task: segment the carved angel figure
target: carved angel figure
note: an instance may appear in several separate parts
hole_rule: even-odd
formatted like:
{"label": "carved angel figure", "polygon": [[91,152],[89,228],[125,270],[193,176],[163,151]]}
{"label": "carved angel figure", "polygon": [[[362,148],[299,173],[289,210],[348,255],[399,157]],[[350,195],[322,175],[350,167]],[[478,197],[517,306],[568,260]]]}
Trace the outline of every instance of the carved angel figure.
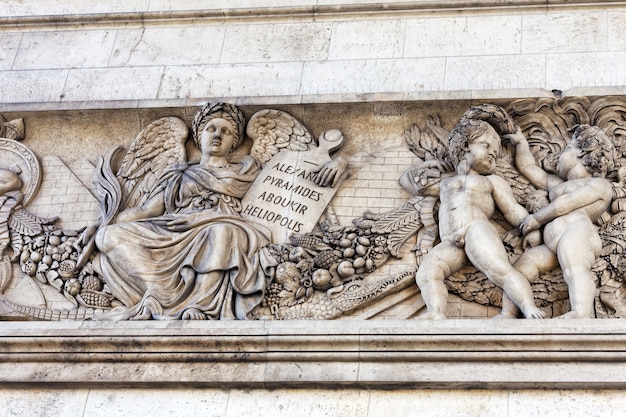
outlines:
{"label": "carved angel figure", "polygon": [[[241,144],[245,130],[245,117],[237,107],[222,103],[210,103],[194,116],[192,137],[201,150],[201,158],[198,164],[174,166],[152,182],[156,183],[144,202],[119,213],[117,223],[103,227],[97,232],[95,243],[100,252],[98,266],[113,295],[125,305],[110,312],[114,319],[144,319],[148,318],[183,319],[246,319],[262,299],[266,285],[266,272],[274,265],[274,261],[263,248],[269,243],[267,234],[240,218],[240,201],[261,167],[251,156],[234,157],[231,152]],[[129,153],[121,168],[130,178],[142,165],[154,162],[153,158],[161,154],[168,140],[181,145],[176,145],[179,162],[185,162],[184,143],[187,133],[182,120],[178,130],[169,130],[174,136],[156,135],[152,138],[153,155],[140,152]]]}
{"label": "carved angel figure", "polygon": [[[115,176],[110,169],[103,169],[98,184],[104,198],[102,222],[95,236],[95,244],[99,252],[93,264],[113,295],[123,304],[101,318],[116,319],[249,319],[262,300],[276,264],[267,247],[271,240],[269,231],[242,218],[242,199],[260,172],[263,163],[269,161],[280,149],[307,150],[314,144],[310,135],[300,123],[284,112],[265,110],[254,114],[247,129],[254,142],[250,155],[239,155],[235,152],[245,139],[246,123],[244,115],[236,106],[224,103],[208,103],[196,115],[192,124],[192,138],[202,153],[199,162],[191,165],[186,160],[185,143],[188,133],[185,123],[177,118],[164,118],[152,123],[135,140]],[[317,181],[321,185],[333,185],[342,173],[336,160],[319,167]]]}

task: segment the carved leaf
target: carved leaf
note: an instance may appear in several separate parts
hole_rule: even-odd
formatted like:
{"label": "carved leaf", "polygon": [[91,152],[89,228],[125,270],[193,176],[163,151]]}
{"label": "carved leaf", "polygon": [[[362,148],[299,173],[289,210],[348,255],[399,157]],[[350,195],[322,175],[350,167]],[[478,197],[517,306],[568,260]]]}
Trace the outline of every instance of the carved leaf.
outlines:
{"label": "carved leaf", "polygon": [[135,139],[131,144],[122,162],[117,174],[122,189],[123,201],[121,205],[122,210],[144,204],[164,173],[176,166],[185,163],[187,158],[185,144],[189,134],[189,129],[183,121],[176,117],[165,117],[150,123]]}
{"label": "carved leaf", "polygon": [[372,233],[388,234],[387,243],[387,247],[391,255],[398,256],[401,247],[408,239],[419,231],[423,226],[420,216],[419,207],[409,202],[398,208],[386,213],[376,222],[372,228]]}
{"label": "carved leaf", "polygon": [[22,234],[20,235],[33,236],[42,233],[44,230],[43,226],[52,224],[58,220],[58,217],[50,218],[43,218],[29,212],[22,208],[13,211],[13,212],[8,221],[9,227],[12,232]]}
{"label": "carved leaf", "polygon": [[308,130],[297,120],[287,113],[279,110],[265,109],[254,114],[250,120],[247,127],[247,134],[253,141],[253,145],[250,152],[251,156],[258,160],[263,165],[269,161],[275,154],[284,149],[299,151],[306,151],[316,146]]}

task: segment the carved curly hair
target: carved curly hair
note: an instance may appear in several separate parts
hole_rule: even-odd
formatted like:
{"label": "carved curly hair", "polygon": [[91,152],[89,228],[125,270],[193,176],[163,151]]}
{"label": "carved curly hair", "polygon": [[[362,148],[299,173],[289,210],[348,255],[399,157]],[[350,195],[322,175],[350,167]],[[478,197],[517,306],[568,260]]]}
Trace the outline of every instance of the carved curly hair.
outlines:
{"label": "carved curly hair", "polygon": [[494,128],[489,123],[485,121],[474,119],[467,119],[461,121],[450,133],[448,143],[448,152],[447,156],[450,163],[456,168],[463,158],[464,154],[469,151],[469,145],[474,140],[485,133],[492,132],[497,135]]}
{"label": "carved curly hair", "polygon": [[574,129],[572,141],[576,141],[578,147],[581,151],[581,162],[594,177],[604,177],[609,173],[615,169],[616,154],[614,145],[599,127],[587,125],[577,125]]}
{"label": "carved curly hair", "polygon": [[237,148],[242,142],[246,124],[245,116],[237,106],[228,103],[218,102],[207,102],[196,114],[192,123],[192,137],[197,146],[200,147],[200,136],[206,124],[211,120],[217,118],[221,118],[231,122],[234,127],[234,131],[233,150]]}

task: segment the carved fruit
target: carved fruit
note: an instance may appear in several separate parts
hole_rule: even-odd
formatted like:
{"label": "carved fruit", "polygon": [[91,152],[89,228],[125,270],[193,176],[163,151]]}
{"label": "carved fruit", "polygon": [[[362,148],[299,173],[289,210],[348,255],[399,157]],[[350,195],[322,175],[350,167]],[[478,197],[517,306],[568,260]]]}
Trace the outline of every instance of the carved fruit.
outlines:
{"label": "carved fruit", "polygon": [[81,284],[76,278],[68,280],[65,284],[65,288],[66,292],[73,296],[75,296],[79,294],[82,288]]}
{"label": "carved fruit", "polygon": [[355,254],[356,253],[354,248],[350,247],[349,247],[344,250],[343,254],[345,258],[350,258],[354,256]]}
{"label": "carved fruit", "polygon": [[75,272],[76,264],[74,261],[70,260],[65,260],[60,263],[58,270],[59,273],[62,278],[65,279],[71,278],[74,274]]}
{"label": "carved fruit", "polygon": [[339,244],[341,248],[347,248],[351,246],[352,244],[352,240],[348,239],[342,239]]}
{"label": "carved fruit", "polygon": [[326,250],[328,251],[323,251],[316,255],[314,259],[314,265],[319,268],[324,269],[329,269],[341,259],[341,252],[333,250]]}
{"label": "carved fruit", "polygon": [[358,255],[363,256],[367,253],[367,249],[365,246],[358,244],[360,245],[357,245],[355,250]]}
{"label": "carved fruit", "polygon": [[42,258],[41,252],[35,251],[30,254],[30,258],[34,263],[39,262]]}
{"label": "carved fruit", "polygon": [[83,286],[86,290],[97,291],[101,291],[103,287],[103,284],[101,280],[94,276],[89,275],[91,276],[86,276],[83,281]]}
{"label": "carved fruit", "polygon": [[358,238],[358,243],[363,246],[369,246],[370,244],[370,240],[366,237],[363,236]]}
{"label": "carved fruit", "polygon": [[365,259],[362,257],[357,257],[353,262],[353,267],[356,269],[362,268],[366,263]]}
{"label": "carved fruit", "polygon": [[22,264],[22,268],[23,272],[30,276],[34,276],[36,272],[37,268],[35,263],[31,261],[25,262],[27,263]]}
{"label": "carved fruit", "polygon": [[313,284],[316,289],[325,290],[331,287],[330,282],[332,278],[331,274],[328,270],[324,269],[319,269],[313,272],[312,278]]}
{"label": "carved fruit", "polygon": [[349,261],[344,261],[340,262],[337,268],[337,272],[341,277],[346,278],[353,276],[356,272],[351,262]]}
{"label": "carved fruit", "polygon": [[54,246],[58,246],[61,242],[61,238],[59,236],[51,235],[49,239],[49,243]]}

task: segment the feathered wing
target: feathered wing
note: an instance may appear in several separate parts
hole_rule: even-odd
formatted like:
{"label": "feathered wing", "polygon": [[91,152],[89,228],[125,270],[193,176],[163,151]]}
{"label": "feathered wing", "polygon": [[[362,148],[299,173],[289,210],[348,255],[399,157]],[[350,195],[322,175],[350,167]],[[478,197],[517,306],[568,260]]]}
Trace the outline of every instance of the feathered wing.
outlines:
{"label": "feathered wing", "polygon": [[276,153],[283,149],[298,151],[306,151],[316,146],[311,135],[308,131],[301,123],[288,113],[278,110],[266,109],[257,112],[252,116],[247,126],[247,134],[254,142],[249,154],[256,159],[263,165],[269,161]]}
{"label": "feathered wing", "polygon": [[189,134],[189,129],[183,121],[176,117],[166,117],[157,120],[148,125],[134,140],[125,156],[117,173],[117,177],[121,187],[122,196],[121,210],[144,204],[164,173],[170,170],[175,166],[185,163],[187,159],[185,144]]}

